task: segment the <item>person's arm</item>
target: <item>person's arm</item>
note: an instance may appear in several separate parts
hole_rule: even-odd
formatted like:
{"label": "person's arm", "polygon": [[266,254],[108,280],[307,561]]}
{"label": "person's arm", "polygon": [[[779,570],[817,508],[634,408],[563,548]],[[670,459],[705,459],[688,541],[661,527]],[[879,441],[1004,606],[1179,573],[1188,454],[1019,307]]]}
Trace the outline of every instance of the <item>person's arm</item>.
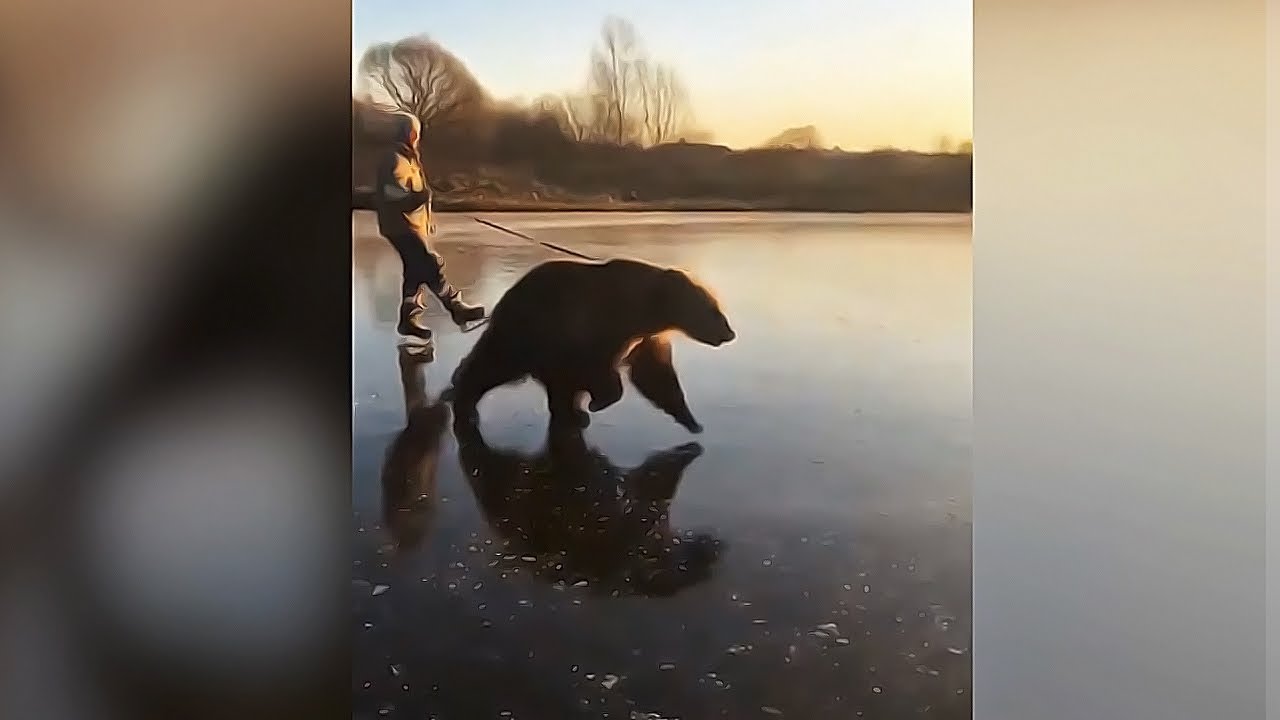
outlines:
{"label": "person's arm", "polygon": [[384,162],[378,174],[378,185],[374,192],[378,202],[407,213],[431,202],[431,190],[423,174],[418,169],[418,165],[398,154],[392,153]]}
{"label": "person's arm", "polygon": [[386,169],[379,177],[379,184],[375,191],[378,210],[401,214],[411,231],[423,236],[436,234],[432,209],[433,193],[418,165],[402,155],[397,154],[388,159]]}

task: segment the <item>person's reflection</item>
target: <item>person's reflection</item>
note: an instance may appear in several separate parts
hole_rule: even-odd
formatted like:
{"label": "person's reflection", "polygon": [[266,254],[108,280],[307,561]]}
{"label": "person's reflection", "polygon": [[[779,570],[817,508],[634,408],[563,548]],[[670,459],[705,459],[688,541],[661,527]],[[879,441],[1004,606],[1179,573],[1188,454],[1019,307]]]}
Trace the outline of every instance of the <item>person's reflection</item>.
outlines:
{"label": "person's reflection", "polygon": [[484,517],[508,546],[501,561],[531,572],[546,582],[589,587],[595,592],[616,595],[668,596],[708,578],[721,553],[720,542],[707,534],[681,533],[670,528],[669,506],[686,469],[702,454],[702,447],[694,442],[653,454],[630,471],[620,468],[586,442],[580,429],[550,429],[543,451],[531,454],[488,447],[476,423],[454,419],[460,461]]}
{"label": "person's reflection", "polygon": [[398,553],[410,551],[419,545],[429,530],[434,512],[436,476],[440,450],[449,415],[447,407],[442,401],[427,402],[423,366],[431,361],[431,356],[415,353],[403,346],[399,348],[398,361],[404,397],[406,421],[405,427],[390,444],[383,467],[381,479],[384,521]]}

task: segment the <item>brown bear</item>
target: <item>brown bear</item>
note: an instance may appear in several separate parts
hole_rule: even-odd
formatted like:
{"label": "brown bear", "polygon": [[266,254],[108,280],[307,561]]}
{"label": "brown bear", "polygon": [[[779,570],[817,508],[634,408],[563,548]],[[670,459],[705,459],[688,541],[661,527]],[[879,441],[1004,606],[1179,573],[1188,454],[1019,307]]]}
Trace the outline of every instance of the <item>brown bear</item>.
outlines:
{"label": "brown bear", "polygon": [[456,369],[448,395],[453,402],[456,417],[474,417],[479,400],[494,388],[532,377],[545,387],[552,423],[585,428],[590,416],[579,407],[582,394],[590,395],[589,411],[600,411],[616,403],[622,395],[620,368],[628,367],[631,380],[641,394],[694,433],[702,430],[690,413],[673,367],[667,333],[680,332],[706,345],[719,346],[736,338],[714,295],[684,272],[631,259],[616,259],[600,262],[556,260],[537,265],[516,282],[494,307],[488,327]]}

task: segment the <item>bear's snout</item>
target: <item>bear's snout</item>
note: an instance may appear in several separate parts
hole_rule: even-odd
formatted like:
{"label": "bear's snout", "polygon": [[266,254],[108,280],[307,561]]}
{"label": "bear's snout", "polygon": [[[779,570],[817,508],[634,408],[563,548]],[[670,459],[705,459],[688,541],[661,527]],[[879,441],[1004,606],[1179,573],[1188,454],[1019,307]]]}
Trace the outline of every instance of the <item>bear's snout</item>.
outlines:
{"label": "bear's snout", "polygon": [[714,347],[718,347],[736,339],[736,334],[734,330],[725,323],[719,333],[715,336],[709,344]]}

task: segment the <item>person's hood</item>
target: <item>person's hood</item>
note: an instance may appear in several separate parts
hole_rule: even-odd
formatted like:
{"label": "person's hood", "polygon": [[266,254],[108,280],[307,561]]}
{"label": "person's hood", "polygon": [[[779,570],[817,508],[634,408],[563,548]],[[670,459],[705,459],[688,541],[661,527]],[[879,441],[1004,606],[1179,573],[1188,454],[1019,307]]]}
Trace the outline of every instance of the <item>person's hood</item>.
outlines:
{"label": "person's hood", "polygon": [[393,141],[398,152],[415,158],[417,154],[417,144],[420,137],[420,123],[414,116],[402,113],[397,119],[399,121],[394,124],[394,132]]}
{"label": "person's hood", "polygon": [[355,132],[354,140],[359,144],[370,143],[377,145],[384,143],[392,144],[398,149],[417,149],[415,140],[421,135],[421,124],[417,118],[406,112],[384,108],[365,101],[353,99],[353,128]]}

